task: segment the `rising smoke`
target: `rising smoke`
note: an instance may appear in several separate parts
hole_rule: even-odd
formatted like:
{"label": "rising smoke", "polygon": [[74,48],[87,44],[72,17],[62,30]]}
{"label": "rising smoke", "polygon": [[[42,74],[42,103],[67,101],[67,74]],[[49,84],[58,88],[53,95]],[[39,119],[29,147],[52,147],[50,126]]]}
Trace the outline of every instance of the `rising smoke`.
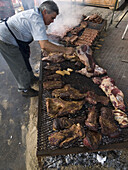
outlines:
{"label": "rising smoke", "polygon": [[[59,8],[59,10],[60,14],[57,16],[53,23],[49,26],[47,31],[49,35],[50,34],[55,34],[61,36],[63,36],[64,35],[66,31],[75,26],[78,25],[81,19],[83,12],[80,8],[79,6],[74,3],[71,2],[71,0],[68,1],[68,0],[64,2],[65,1],[58,0],[54,0],[54,2],[56,2]],[[45,1],[41,1],[40,3],[44,2]]]}

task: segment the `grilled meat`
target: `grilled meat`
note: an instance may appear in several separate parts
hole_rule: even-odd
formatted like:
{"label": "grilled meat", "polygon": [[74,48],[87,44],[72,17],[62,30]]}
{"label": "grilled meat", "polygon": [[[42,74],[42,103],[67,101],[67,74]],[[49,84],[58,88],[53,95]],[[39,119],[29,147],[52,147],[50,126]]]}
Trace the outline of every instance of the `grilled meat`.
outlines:
{"label": "grilled meat", "polygon": [[58,146],[61,147],[67,145],[69,145],[71,141],[73,141],[80,138],[83,138],[85,134],[84,129],[80,126],[79,122],[77,125],[73,124],[69,129],[61,130],[62,131],[52,133],[48,138],[48,139],[50,143],[50,145],[54,146]]}
{"label": "grilled meat", "polygon": [[53,120],[53,130],[61,130],[66,129],[70,127],[74,124],[80,123],[80,125],[84,125],[84,124],[86,117],[87,116],[79,116],[75,118],[70,118],[70,119],[66,117],[57,118]]}
{"label": "grilled meat", "polygon": [[95,23],[101,24],[103,21],[102,17],[100,15],[96,14],[93,14],[84,19],[87,21],[87,20]]}
{"label": "grilled meat", "polygon": [[105,96],[100,96],[96,94],[92,91],[88,91],[86,94],[85,100],[89,103],[95,105],[98,103],[100,103],[104,105],[108,105],[109,101],[109,98]]}
{"label": "grilled meat", "polygon": [[85,94],[81,94],[79,91],[79,90],[76,89],[71,87],[70,84],[68,84],[63,87],[65,88],[60,89],[56,89],[53,91],[52,92],[52,96],[58,98],[59,97],[63,99],[70,99],[77,100],[85,98]]}
{"label": "grilled meat", "polygon": [[96,107],[94,106],[90,108],[88,108],[88,112],[89,111],[87,120],[85,120],[85,124],[88,128],[89,130],[96,131],[98,130],[98,124],[97,120],[98,118],[98,114],[96,110]]}
{"label": "grilled meat", "polygon": [[100,144],[102,139],[102,136],[99,132],[89,131],[85,134],[85,139],[84,137],[83,142],[84,146],[85,146],[89,149],[97,149],[98,148]]}
{"label": "grilled meat", "polygon": [[43,88],[46,90],[52,90],[60,88],[64,87],[63,86],[63,82],[61,81],[47,81],[43,82]]}
{"label": "grilled meat", "polygon": [[117,122],[118,122],[121,128],[124,128],[128,127],[128,115],[124,112],[118,109],[117,110],[113,110],[114,117]]}
{"label": "grilled meat", "polygon": [[46,100],[47,112],[50,117],[54,117],[55,119],[55,117],[64,116],[70,114],[74,114],[82,108],[84,103],[86,102],[84,101],[65,101],[61,99],[57,98],[46,98]]}
{"label": "grilled meat", "polygon": [[105,92],[105,94],[109,97],[112,104],[115,109],[119,109],[123,111],[125,111],[124,99],[124,95],[121,90],[120,91],[116,85],[115,87],[115,84],[112,78],[111,78],[107,76],[105,77],[104,78],[103,76],[102,81],[99,87]]}
{"label": "grilled meat", "polygon": [[101,133],[104,135],[106,135],[110,137],[110,138],[114,138],[119,136],[119,131],[117,125],[116,125],[114,120],[114,116],[111,109],[104,107],[102,107],[101,110],[101,116],[99,118],[99,122],[101,126]]}
{"label": "grilled meat", "polygon": [[57,74],[54,74],[46,76],[43,78],[43,81],[60,81],[61,79],[61,75]]}
{"label": "grilled meat", "polygon": [[63,53],[51,53],[46,57],[42,58],[42,61],[47,61],[55,63],[63,62],[65,59],[63,56]]}

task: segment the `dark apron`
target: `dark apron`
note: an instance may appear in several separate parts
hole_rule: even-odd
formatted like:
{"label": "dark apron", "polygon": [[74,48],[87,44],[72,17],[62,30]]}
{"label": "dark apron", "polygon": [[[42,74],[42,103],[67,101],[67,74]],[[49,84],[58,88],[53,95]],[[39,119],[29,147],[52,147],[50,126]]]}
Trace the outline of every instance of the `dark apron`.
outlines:
{"label": "dark apron", "polygon": [[30,55],[30,49],[29,44],[34,40],[28,41],[30,42],[25,42],[17,39],[16,37],[10,29],[7,23],[7,19],[6,19],[2,21],[6,22],[5,23],[5,24],[12,35],[15,39],[18,45],[19,45],[19,49],[23,57],[28,70],[28,71],[32,71],[32,68],[29,61]]}

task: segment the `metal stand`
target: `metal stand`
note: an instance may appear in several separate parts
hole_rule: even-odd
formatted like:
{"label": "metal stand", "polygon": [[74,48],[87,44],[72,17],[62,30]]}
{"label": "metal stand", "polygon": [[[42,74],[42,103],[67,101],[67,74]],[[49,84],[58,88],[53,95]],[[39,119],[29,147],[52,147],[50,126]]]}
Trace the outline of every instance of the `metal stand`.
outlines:
{"label": "metal stand", "polygon": [[117,27],[122,20],[125,16],[127,14],[128,10],[127,10],[122,17],[118,22],[115,27],[117,28]]}
{"label": "metal stand", "polygon": [[[122,20],[128,12],[128,10],[127,10],[118,22],[115,27],[116,29],[117,27]],[[128,24],[127,24],[124,32],[122,36],[122,40],[123,40],[128,29]]]}

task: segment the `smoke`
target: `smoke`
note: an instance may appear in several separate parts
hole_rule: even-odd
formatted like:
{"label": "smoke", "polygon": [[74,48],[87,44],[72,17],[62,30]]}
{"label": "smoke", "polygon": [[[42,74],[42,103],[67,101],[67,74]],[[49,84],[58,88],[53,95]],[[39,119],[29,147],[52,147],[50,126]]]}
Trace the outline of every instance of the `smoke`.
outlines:
{"label": "smoke", "polygon": [[[80,21],[83,13],[79,6],[74,3],[70,3],[72,2],[70,0],[67,2],[54,0],[58,6],[59,8],[59,13],[60,13],[56,18],[53,23],[48,26],[48,28],[47,33],[50,34],[54,34],[60,36],[64,37],[63,36],[69,29],[79,24]],[[41,1],[41,3],[43,2],[45,1]]]}

